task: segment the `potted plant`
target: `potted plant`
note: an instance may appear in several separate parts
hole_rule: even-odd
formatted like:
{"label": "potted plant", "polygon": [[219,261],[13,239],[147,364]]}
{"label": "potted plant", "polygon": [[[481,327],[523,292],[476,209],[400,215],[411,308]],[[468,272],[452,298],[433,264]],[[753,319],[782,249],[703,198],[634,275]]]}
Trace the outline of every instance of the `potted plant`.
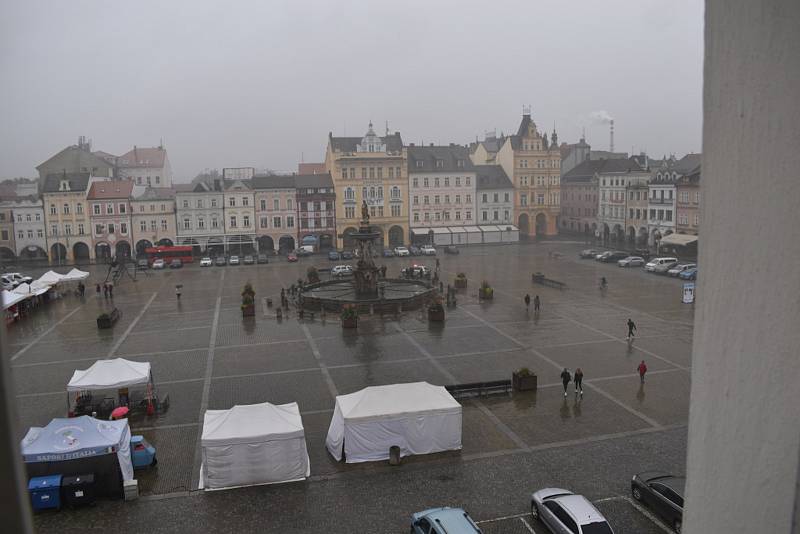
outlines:
{"label": "potted plant", "polygon": [[527,367],[523,367],[512,373],[512,382],[514,390],[519,391],[525,391],[536,390],[538,385],[538,380],[537,375],[531,372]]}
{"label": "potted plant", "polygon": [[455,288],[459,289],[463,289],[467,288],[467,279],[465,273],[461,272],[462,273],[458,273],[456,277],[454,282]]}
{"label": "potted plant", "polygon": [[442,305],[441,298],[437,298],[427,307],[428,316],[428,320],[432,322],[443,322],[445,319],[445,311]]}
{"label": "potted plant", "polygon": [[489,300],[493,299],[493,289],[490,285],[488,281],[484,280],[481,285],[479,292],[479,297],[485,300]]}
{"label": "potted plant", "polygon": [[320,281],[319,275],[317,270],[314,266],[310,266],[307,270],[307,279],[309,284],[314,284]]}
{"label": "potted plant", "polygon": [[97,324],[98,328],[102,329],[111,328],[116,321],[120,318],[121,312],[117,308],[113,308],[110,312],[105,312],[101,314],[97,318]]}
{"label": "potted plant", "polygon": [[255,316],[255,292],[251,284],[248,281],[245,285],[241,294],[242,298],[242,305],[241,303],[242,315],[244,317]]}
{"label": "potted plant", "polygon": [[340,314],[342,328],[357,328],[358,320],[358,310],[356,306],[352,304],[348,304],[342,307]]}

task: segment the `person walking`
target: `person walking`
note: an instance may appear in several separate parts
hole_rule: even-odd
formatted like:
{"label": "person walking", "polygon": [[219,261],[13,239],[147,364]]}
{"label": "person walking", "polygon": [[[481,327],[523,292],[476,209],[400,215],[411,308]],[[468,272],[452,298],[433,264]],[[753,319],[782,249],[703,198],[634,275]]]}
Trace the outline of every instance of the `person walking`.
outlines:
{"label": "person walking", "polygon": [[526,311],[529,309],[530,301],[531,300],[529,294],[526,294],[524,297],[525,307],[526,305]]}
{"label": "person walking", "polygon": [[634,322],[629,318],[627,322],[628,330],[627,340],[631,340],[634,336],[634,332],[638,329],[637,328]]}
{"label": "person walking", "polygon": [[108,294],[111,299],[113,299],[113,283],[109,283],[111,284],[108,284]]}
{"label": "person walking", "polygon": [[108,298],[108,285],[109,284],[105,283],[103,285],[103,292],[104,298]]}
{"label": "person walking", "polygon": [[540,310],[540,298],[537,293],[537,296],[536,294],[533,301],[534,303],[534,312],[539,312]]}
{"label": "person walking", "polygon": [[571,380],[571,376],[569,371],[568,368],[564,368],[564,369],[560,375],[562,380],[564,391],[564,397],[567,397],[567,389],[568,385]]}
{"label": "person walking", "polygon": [[175,287],[175,291],[178,302],[179,301],[181,297],[181,285],[176,285]]}
{"label": "person walking", "polygon": [[99,299],[101,291],[101,287],[99,283],[97,283],[96,286],[96,295]]}
{"label": "person walking", "polygon": [[576,368],[574,375],[574,380],[575,394],[577,397],[580,393],[581,398],[583,394],[582,385],[583,373],[581,368]]}
{"label": "person walking", "polygon": [[647,371],[647,365],[646,365],[644,360],[642,360],[637,369],[640,376],[640,383],[644,385],[645,379],[645,375]]}

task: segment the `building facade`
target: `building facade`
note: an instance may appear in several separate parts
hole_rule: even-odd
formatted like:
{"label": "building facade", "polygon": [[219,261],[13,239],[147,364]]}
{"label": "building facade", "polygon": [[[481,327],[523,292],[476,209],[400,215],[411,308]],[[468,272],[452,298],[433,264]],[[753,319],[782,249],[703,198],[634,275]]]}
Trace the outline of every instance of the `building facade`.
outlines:
{"label": "building facade", "polygon": [[328,250],[336,246],[336,197],[332,177],[327,173],[318,173],[314,174],[301,174],[293,177],[296,189],[298,232],[298,242],[302,245],[315,245],[320,250]]}
{"label": "building facade", "polygon": [[287,253],[297,248],[297,194],[294,177],[285,175],[259,175],[252,179],[254,194],[256,230],[256,239],[259,251],[268,253],[279,252]]}
{"label": "building facade", "polygon": [[346,235],[356,231],[362,218],[361,207],[366,203],[370,216],[370,224],[374,231],[380,232],[382,241],[379,246],[397,246],[408,242],[409,211],[408,206],[408,181],[405,149],[399,132],[381,137],[376,135],[371,123],[364,137],[335,137],[330,133],[325,158],[326,171],[332,175],[337,197],[336,208],[337,248],[353,249],[355,245]]}
{"label": "building facade", "polygon": [[91,151],[91,142],[80,136],[77,144],[65,148],[36,167],[39,174],[40,180],[44,181],[49,175],[62,174],[88,174],[98,177],[112,178],[116,175],[114,162],[107,159],[98,154]]}
{"label": "building facade", "polygon": [[649,245],[657,247],[661,238],[676,231],[676,220],[677,184],[680,178],[691,173],[700,166],[701,154],[688,154],[679,160],[672,157],[668,158],[653,166],[649,186],[648,215]]}
{"label": "building facade", "polygon": [[[641,168],[637,162],[631,159],[611,159],[599,161],[603,164],[595,171],[599,184],[599,200],[598,223],[602,242],[607,246],[612,246],[622,247],[626,242],[626,219],[628,215],[627,208],[629,186],[646,186],[650,176],[649,172]],[[627,238],[631,240],[635,238],[636,233],[635,228],[632,236],[628,234]]]}
{"label": "building facade", "polygon": [[40,260],[47,259],[47,250],[46,229],[42,199],[37,196],[19,197],[11,201],[14,223],[15,251],[18,258],[24,260]]}
{"label": "building facade", "polygon": [[132,243],[131,212],[130,202],[134,183],[128,180],[115,180],[111,181],[98,181],[91,184],[87,197],[94,254],[96,261],[107,261],[114,257],[119,259],[132,257],[133,248]]}
{"label": "building facade", "polygon": [[625,218],[626,236],[629,245],[633,245],[638,248],[646,248],[648,245],[648,204],[649,178],[646,182],[638,181],[626,187],[627,193],[626,220]]}
{"label": "building facade", "polygon": [[701,204],[701,170],[699,166],[697,168],[682,176],[678,180],[676,184],[676,232],[680,234],[698,235],[701,219],[700,220]]}
{"label": "building facade", "polygon": [[589,160],[585,160],[563,174],[561,184],[561,231],[581,234],[586,240],[592,240],[599,237],[598,226],[599,187],[596,173],[598,162]]}
{"label": "building facade", "polygon": [[225,249],[234,254],[249,254],[255,252],[256,242],[256,226],[254,194],[251,181],[243,179],[238,180],[223,180],[224,228],[224,234]]}
{"label": "building facade", "polygon": [[452,144],[448,146],[434,146],[420,147],[411,145],[407,148],[408,176],[409,184],[408,191],[410,217],[409,224],[413,231],[416,227],[423,235],[423,240],[427,235],[430,227],[462,226],[475,224],[475,216],[476,173],[467,148]]}
{"label": "building facade", "polygon": [[476,189],[475,197],[476,201],[476,224],[494,224],[513,225],[514,193],[513,184],[501,166],[497,165],[474,165]]}
{"label": "building facade", "polygon": [[208,182],[200,181],[188,188],[180,187],[176,188],[176,232],[177,244],[194,246],[196,254],[207,253],[211,255],[223,255],[225,251],[224,239],[225,231],[223,204],[223,193],[221,180],[215,180]]}
{"label": "building facade", "polygon": [[138,185],[161,188],[172,188],[173,175],[167,151],[163,146],[142,148],[134,146],[133,149],[117,158],[117,173],[120,179],[129,179]]}
{"label": "building facade", "polygon": [[137,256],[143,255],[146,249],[156,245],[165,246],[171,246],[177,242],[175,199],[175,191],[170,188],[146,188],[137,194],[136,188],[130,201],[131,215],[132,242],[134,246],[134,251]]}
{"label": "building facade", "polygon": [[496,160],[512,178],[515,189],[515,219],[519,228],[520,237],[537,237],[555,235],[557,231],[560,212],[560,172],[561,156],[555,131],[549,141],[545,133],[540,133],[532,119],[529,110],[524,110],[517,134],[509,137],[496,156]]}
{"label": "building facade", "polygon": [[94,259],[94,246],[86,198],[88,189],[92,180],[88,173],[60,173],[48,175],[44,181],[42,191],[49,259],[51,263],[60,264],[68,262],[81,263]]}
{"label": "building facade", "polygon": [[13,201],[4,200],[0,202],[0,260],[13,262],[16,257],[16,248],[14,230]]}

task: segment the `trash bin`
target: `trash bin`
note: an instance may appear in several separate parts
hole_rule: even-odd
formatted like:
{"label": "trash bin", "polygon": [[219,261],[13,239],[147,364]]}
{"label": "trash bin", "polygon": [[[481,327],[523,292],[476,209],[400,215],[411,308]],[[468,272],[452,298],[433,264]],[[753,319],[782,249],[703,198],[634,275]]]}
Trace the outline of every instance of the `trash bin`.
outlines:
{"label": "trash bin", "polygon": [[63,477],[61,485],[62,493],[64,504],[73,507],[95,504],[95,482],[93,474],[83,474],[81,475]]}
{"label": "trash bin", "polygon": [[60,509],[60,492],[62,480],[62,475],[50,475],[41,477],[34,477],[29,480],[28,488],[30,496],[32,508],[36,511],[47,509]]}
{"label": "trash bin", "polygon": [[401,461],[401,451],[399,446],[391,446],[389,452],[389,465],[396,466],[400,465]]}

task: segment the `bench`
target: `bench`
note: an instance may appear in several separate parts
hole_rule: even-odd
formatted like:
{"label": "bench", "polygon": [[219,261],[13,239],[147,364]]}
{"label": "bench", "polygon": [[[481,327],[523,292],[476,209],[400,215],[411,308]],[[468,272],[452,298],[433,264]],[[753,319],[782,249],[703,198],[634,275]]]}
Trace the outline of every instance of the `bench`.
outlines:
{"label": "bench", "polygon": [[552,287],[562,290],[566,287],[565,283],[555,280],[547,278],[541,273],[534,273],[532,276],[532,282],[543,286]]}
{"label": "bench", "polygon": [[512,385],[511,380],[499,380],[495,381],[480,382],[450,385],[445,386],[446,390],[455,398],[480,397],[496,394],[507,394],[512,391]]}

